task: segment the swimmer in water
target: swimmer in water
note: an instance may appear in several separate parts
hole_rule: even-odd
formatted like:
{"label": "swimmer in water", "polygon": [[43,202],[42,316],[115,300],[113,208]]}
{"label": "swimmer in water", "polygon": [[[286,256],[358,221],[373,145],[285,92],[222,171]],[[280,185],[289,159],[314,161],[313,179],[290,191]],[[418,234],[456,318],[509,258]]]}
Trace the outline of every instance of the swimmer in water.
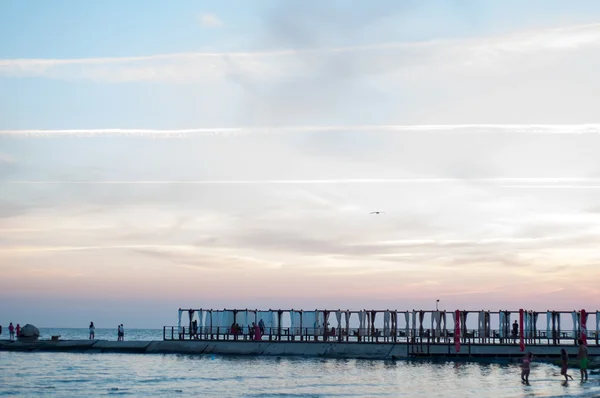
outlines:
{"label": "swimmer in water", "polygon": [[521,378],[523,382],[528,384],[529,382],[528,380],[530,372],[530,366],[532,361],[533,355],[531,352],[528,352],[523,360],[522,367]]}

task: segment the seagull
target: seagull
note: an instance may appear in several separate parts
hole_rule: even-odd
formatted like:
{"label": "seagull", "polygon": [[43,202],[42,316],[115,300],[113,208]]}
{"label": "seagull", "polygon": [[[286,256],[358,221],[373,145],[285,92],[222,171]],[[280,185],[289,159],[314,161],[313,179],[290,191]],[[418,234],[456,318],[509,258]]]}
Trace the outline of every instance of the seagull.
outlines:
{"label": "seagull", "polygon": [[380,214],[384,214],[384,212],[382,211],[374,211],[369,214],[374,214],[378,215]]}

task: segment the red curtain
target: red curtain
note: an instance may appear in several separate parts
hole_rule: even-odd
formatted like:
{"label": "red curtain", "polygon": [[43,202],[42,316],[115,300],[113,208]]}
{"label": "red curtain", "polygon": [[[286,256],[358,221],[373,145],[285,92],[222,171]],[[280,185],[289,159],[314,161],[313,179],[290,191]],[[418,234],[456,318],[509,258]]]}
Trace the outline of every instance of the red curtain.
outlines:
{"label": "red curtain", "polygon": [[460,321],[461,319],[459,310],[456,310],[455,315],[455,331],[454,335],[455,345],[456,352],[460,352]]}
{"label": "red curtain", "polygon": [[525,349],[524,338],[524,313],[523,309],[520,309],[519,311],[520,325],[520,332],[519,330],[520,338],[520,350],[522,353]]}

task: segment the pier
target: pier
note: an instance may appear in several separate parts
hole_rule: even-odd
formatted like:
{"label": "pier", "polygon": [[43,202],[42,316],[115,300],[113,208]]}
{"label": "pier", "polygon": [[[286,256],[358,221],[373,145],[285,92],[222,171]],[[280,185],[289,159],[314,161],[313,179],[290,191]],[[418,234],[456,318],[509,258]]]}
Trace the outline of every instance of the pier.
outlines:
{"label": "pier", "polygon": [[[541,312],[521,310],[514,311],[418,310],[407,311],[385,310],[320,310],[178,309],[178,326],[163,326],[163,341],[44,340],[29,342],[0,340],[0,351],[43,351],[109,353],[154,353],[293,356],[370,359],[445,358],[464,359],[477,358],[506,359],[521,358],[525,352],[531,352],[538,358],[554,359],[560,357],[560,350],[564,348],[572,358],[576,356],[580,338],[587,347],[590,358],[600,357],[599,331],[600,315],[599,311],[549,311]],[[516,319],[517,329],[513,326]]]}
{"label": "pier", "polygon": [[[541,312],[521,310],[514,311],[418,310],[407,311],[387,310],[267,310],[229,309],[220,310],[208,309],[179,309],[178,313],[178,326],[163,326],[163,340],[195,340],[224,341],[257,340],[253,325],[260,325],[260,341],[297,342],[325,342],[402,343],[410,345],[437,344],[455,344],[456,352],[460,352],[460,346],[466,344],[517,344],[521,347],[544,345],[576,345],[581,338],[585,345],[599,345],[600,311],[549,311]],[[469,320],[472,326],[476,319],[477,327],[469,326]],[[594,327],[589,331],[590,320]]]}

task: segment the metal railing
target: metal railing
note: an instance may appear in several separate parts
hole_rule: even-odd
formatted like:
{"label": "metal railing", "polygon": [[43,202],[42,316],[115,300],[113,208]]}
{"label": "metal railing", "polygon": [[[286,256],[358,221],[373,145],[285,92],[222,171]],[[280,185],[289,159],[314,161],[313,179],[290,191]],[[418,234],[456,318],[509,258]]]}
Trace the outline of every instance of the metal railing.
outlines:
{"label": "metal railing", "polygon": [[[392,343],[437,344],[446,344],[455,342],[453,330],[409,329],[386,330],[379,328],[364,329],[356,328],[343,329],[329,328],[313,328],[269,327],[261,329],[257,333],[249,326],[236,328],[232,330],[231,326],[205,327],[195,329],[187,327],[169,326],[163,326],[163,340],[211,340],[246,341],[263,341],[348,342]],[[520,344],[520,337],[518,333],[502,336],[499,330],[493,329],[481,334],[478,329],[466,329],[461,332],[460,343],[465,344]],[[554,345],[577,344],[577,340],[580,336],[572,331],[553,332],[549,337],[547,331],[536,330],[529,332],[525,332],[524,342],[528,345]],[[600,332],[596,331],[589,331],[587,335],[588,344],[599,345]]]}

